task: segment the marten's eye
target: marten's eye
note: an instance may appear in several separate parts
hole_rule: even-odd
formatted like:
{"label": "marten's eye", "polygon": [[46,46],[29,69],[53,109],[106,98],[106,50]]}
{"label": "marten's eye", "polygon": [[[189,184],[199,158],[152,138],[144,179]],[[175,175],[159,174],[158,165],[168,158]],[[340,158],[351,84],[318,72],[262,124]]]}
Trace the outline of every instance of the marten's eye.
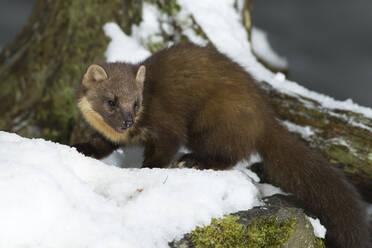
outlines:
{"label": "marten's eye", "polygon": [[108,100],[108,104],[112,107],[115,107],[116,106],[116,102],[111,100]]}

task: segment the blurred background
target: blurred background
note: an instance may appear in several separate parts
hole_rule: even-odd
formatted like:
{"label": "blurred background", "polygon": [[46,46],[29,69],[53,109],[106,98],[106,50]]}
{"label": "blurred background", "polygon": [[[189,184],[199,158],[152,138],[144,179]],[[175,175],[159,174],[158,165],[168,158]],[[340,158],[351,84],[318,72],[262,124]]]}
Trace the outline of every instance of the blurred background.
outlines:
{"label": "blurred background", "polygon": [[[305,0],[255,0],[253,14],[253,24],[267,32],[271,45],[277,53],[287,58],[289,65],[289,79],[298,82],[310,89],[332,96],[340,101],[349,98],[362,105],[372,107],[372,1],[368,0],[315,0],[311,1]],[[26,22],[34,2],[33,0],[16,0],[10,1],[0,0],[0,49],[18,33]]]}

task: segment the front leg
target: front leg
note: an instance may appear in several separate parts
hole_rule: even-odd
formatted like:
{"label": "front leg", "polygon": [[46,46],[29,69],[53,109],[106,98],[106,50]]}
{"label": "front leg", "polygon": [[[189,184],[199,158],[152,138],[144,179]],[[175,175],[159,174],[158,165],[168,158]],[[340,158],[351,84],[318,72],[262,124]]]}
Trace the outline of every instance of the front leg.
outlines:
{"label": "front leg", "polygon": [[199,155],[195,153],[189,153],[184,155],[178,160],[177,165],[177,166],[181,168],[185,167],[188,168],[201,169],[205,169],[224,170],[230,168],[234,165],[235,165],[237,161],[223,156],[217,156]]}
{"label": "front leg", "polygon": [[151,140],[146,141],[145,146],[144,155],[144,159],[143,163],[142,168],[167,168],[170,164],[175,155],[179,149],[180,145],[178,139],[168,136],[161,139]]}
{"label": "front leg", "polygon": [[118,145],[111,142],[107,140],[99,134],[97,133],[91,136],[88,142],[82,143],[78,143],[73,145],[77,150],[79,152],[87,156],[93,157],[97,159],[100,159],[107,156],[119,147]]}

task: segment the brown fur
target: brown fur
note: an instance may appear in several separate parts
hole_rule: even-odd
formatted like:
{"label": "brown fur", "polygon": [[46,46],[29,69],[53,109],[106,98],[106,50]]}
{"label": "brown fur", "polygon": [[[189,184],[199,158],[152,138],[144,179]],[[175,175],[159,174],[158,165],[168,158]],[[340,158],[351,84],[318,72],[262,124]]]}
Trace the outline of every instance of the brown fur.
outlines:
{"label": "brown fur", "polygon": [[[200,168],[225,169],[242,159],[248,158],[252,152],[259,152],[264,160],[264,169],[271,182],[279,186],[285,191],[292,193],[300,200],[304,201],[311,212],[319,217],[327,229],[327,241],[336,247],[361,248],[367,247],[368,243],[367,223],[358,193],[345,179],[341,173],[327,163],[321,156],[298,141],[276,122],[275,116],[264,94],[249,75],[238,65],[212,48],[204,48],[193,45],[179,45],[161,51],[153,55],[142,63],[136,65],[121,63],[102,64],[109,78],[123,83],[116,85],[107,84],[106,88],[81,86],[79,107],[89,123],[108,138],[115,142],[131,142],[127,137],[135,133],[142,137],[138,140],[145,148],[143,167],[164,167],[168,165],[182,144],[194,152],[186,157],[193,160]],[[123,133],[117,133],[110,124],[106,112],[90,102],[96,102],[99,94],[114,90],[120,99],[138,94],[138,90],[131,87],[129,83],[135,84],[136,73],[141,65],[146,66],[146,73],[143,92],[143,104],[140,117],[136,119],[135,124]],[[139,130],[146,130],[144,134]]]}

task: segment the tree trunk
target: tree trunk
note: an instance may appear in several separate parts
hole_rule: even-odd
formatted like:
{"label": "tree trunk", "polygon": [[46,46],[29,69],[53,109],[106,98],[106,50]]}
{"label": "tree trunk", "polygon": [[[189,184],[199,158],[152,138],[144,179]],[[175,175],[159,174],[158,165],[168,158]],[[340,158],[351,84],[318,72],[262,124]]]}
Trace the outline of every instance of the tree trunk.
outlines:
{"label": "tree trunk", "polygon": [[[22,32],[0,53],[0,113],[2,117],[0,123],[0,130],[15,132],[27,137],[41,137],[67,144],[84,140],[90,131],[85,125],[77,111],[75,100],[75,89],[87,65],[105,59],[104,54],[109,40],[103,32],[102,27],[105,23],[112,21],[117,22],[127,34],[131,34],[131,25],[141,21],[142,1],[118,0],[37,0],[29,20]],[[313,99],[281,93],[263,82],[263,86],[268,92],[273,105],[279,116],[294,133],[302,134],[298,130],[307,126],[313,131],[312,135],[302,135],[303,140],[312,146],[317,148],[333,163],[342,169],[368,200],[372,203],[372,119],[350,111],[327,109]],[[158,22],[166,22],[174,27],[172,34],[161,32],[163,42],[142,44],[152,51],[156,51],[168,42],[182,42],[188,40],[182,32],[182,25],[175,16],[180,9],[175,0],[148,0],[155,5],[168,17]],[[251,28],[250,1],[247,1],[242,11],[244,25],[249,33]],[[212,44],[194,18],[190,16],[191,27],[195,33]]]}

